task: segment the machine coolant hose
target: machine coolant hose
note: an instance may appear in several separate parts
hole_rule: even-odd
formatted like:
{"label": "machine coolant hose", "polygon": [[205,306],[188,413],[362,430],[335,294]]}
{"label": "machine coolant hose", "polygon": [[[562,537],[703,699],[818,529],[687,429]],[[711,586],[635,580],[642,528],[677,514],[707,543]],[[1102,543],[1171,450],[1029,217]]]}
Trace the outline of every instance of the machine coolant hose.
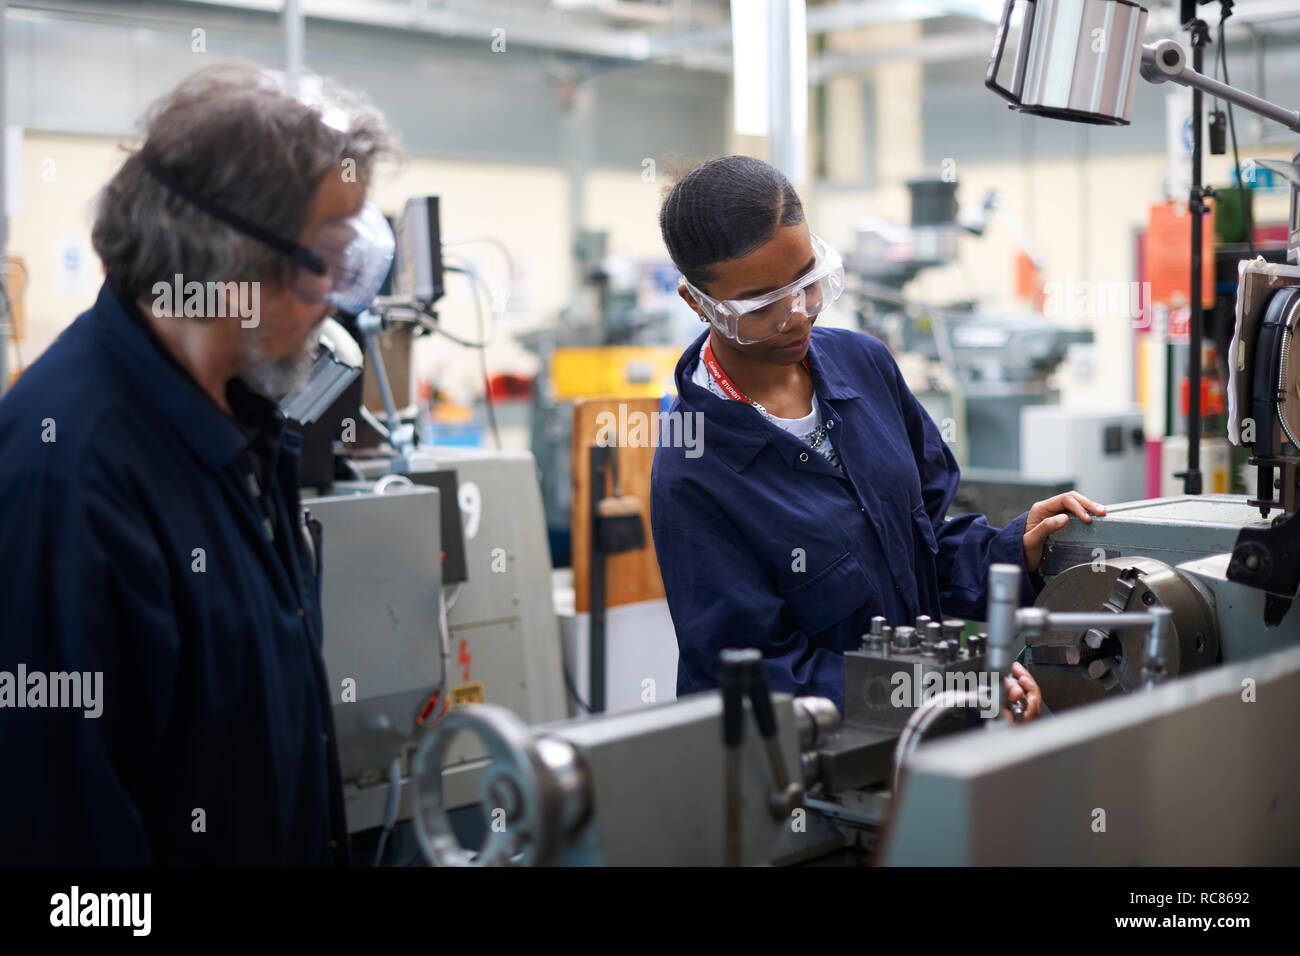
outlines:
{"label": "machine coolant hose", "polygon": [[965,708],[983,709],[987,703],[976,690],[947,690],[935,696],[920,707],[911,715],[900,734],[894,753],[893,770],[891,786],[895,802],[898,795],[901,769],[933,725],[942,717],[954,710]]}

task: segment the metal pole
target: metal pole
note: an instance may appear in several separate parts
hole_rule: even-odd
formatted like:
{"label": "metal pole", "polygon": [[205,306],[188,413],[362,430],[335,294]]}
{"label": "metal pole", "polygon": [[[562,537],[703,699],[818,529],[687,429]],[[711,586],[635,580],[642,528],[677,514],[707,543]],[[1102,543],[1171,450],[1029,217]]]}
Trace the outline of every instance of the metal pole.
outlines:
{"label": "metal pole", "polygon": [[768,73],[769,162],[796,184],[806,179],[807,109],[807,33],[804,0],[766,0]]}
{"label": "metal pole", "polygon": [[[572,77],[572,91],[565,115],[565,123],[568,182],[568,205],[570,224],[571,305],[577,305],[582,299],[587,282],[586,263],[581,253],[586,225],[586,191],[589,171],[592,164],[594,144],[593,128],[596,92],[594,81],[578,70]],[[602,335],[606,333],[603,313],[600,316]]]}
{"label": "metal pole", "polygon": [[766,5],[768,61],[769,162],[788,176],[792,174],[793,153],[792,146],[790,70],[789,0],[768,0]]}
{"label": "metal pole", "polygon": [[615,453],[605,446],[591,445],[589,468],[590,484],[589,519],[590,523],[589,590],[589,672],[588,703],[590,714],[603,713],[606,708],[607,626],[606,609],[606,556],[600,546],[598,502],[606,495],[606,478],[607,464]]}
{"label": "metal pole", "polygon": [[289,91],[296,96],[299,92],[299,81],[304,65],[304,21],[299,0],[284,0],[282,15],[282,26],[285,50],[285,70]]}
{"label": "metal pole", "polygon": [[[1156,615],[1154,611],[1162,609],[1155,605],[1151,610],[1119,612],[1112,612],[1108,610],[1063,612],[1059,611],[1047,612],[1042,622],[1043,630],[1050,631],[1086,630],[1096,628],[1103,628],[1108,631],[1131,628],[1151,628]],[[1039,611],[1040,609],[1021,608],[1017,614],[1023,618],[1025,611]]]}
{"label": "metal pole", "polygon": [[[1252,50],[1254,58],[1255,72],[1255,89],[1259,97],[1263,98],[1267,96],[1263,63],[1267,40],[1265,34],[1251,26],[1249,28],[1252,38]],[[1262,141],[1265,135],[1263,119],[1257,112],[1252,114],[1251,140],[1257,143]]]}
{"label": "metal pole", "polygon": [[1203,48],[1208,39],[1209,26],[1203,21],[1197,20],[1201,33],[1193,35],[1193,67],[1188,69],[1180,47],[1173,39],[1165,39],[1144,45],[1141,64],[1141,75],[1151,83],[1174,82],[1228,101],[1255,114],[1272,120],[1296,132],[1300,132],[1300,112],[1288,109],[1205,75],[1201,71]]}
{"label": "metal pole", "polygon": [[391,472],[395,474],[405,473],[411,469],[410,461],[413,448],[413,441],[408,428],[402,424],[383,359],[379,337],[384,330],[383,318],[367,310],[356,317],[357,329],[363,336],[367,358],[384,407],[385,423],[389,431],[388,440],[396,455],[391,464]]}
{"label": "metal pole", "polygon": [[1001,678],[1009,674],[1012,661],[1011,649],[1016,637],[1016,620],[1021,572],[1019,566],[1008,564],[992,564],[989,569],[989,584],[987,598],[988,654],[988,668],[995,675],[993,691],[996,701],[996,712],[1000,713],[1005,704],[1005,692]]}
{"label": "metal pole", "polygon": [[[1202,477],[1199,465],[1199,445],[1201,430],[1201,404],[1200,400],[1203,309],[1201,290],[1203,265],[1202,248],[1204,205],[1202,197],[1202,90],[1194,85],[1192,113],[1193,133],[1192,180],[1188,211],[1192,214],[1191,231],[1191,276],[1190,341],[1188,363],[1189,398],[1187,419],[1188,453],[1187,471],[1184,475],[1184,494],[1199,496],[1202,492]],[[1195,19],[1187,26],[1191,34],[1194,72],[1201,74],[1204,46],[1208,28],[1202,20]]]}

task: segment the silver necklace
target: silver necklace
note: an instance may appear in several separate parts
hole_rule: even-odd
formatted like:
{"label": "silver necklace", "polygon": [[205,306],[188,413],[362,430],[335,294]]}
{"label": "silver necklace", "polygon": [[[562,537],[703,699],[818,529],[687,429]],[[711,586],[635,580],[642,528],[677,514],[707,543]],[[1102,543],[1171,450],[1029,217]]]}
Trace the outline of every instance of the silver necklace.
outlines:
{"label": "silver necklace", "polygon": [[[810,447],[815,450],[823,443],[827,434],[827,423],[825,421],[813,431],[801,437]],[[771,422],[774,418],[763,405],[736,389],[736,391],[766,419]],[[728,397],[712,375],[709,380],[710,390],[724,398]],[[816,397],[815,392],[812,401],[815,409]],[[703,348],[700,355],[704,354]]]}
{"label": "silver necklace", "polygon": [[[823,442],[827,434],[827,422],[822,422],[815,430],[803,436],[803,440],[808,443],[810,448],[817,449]],[[766,410],[764,406],[752,399],[748,399],[751,405],[755,408],[769,421],[773,421],[774,416]],[[814,408],[816,399],[814,395]]]}

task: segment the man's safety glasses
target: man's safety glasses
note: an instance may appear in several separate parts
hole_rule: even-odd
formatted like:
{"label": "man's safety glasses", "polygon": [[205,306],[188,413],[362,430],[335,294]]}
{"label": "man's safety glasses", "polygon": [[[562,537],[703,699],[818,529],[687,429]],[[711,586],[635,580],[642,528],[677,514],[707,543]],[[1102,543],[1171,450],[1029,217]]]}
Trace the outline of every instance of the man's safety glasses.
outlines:
{"label": "man's safety glasses", "polygon": [[296,272],[293,287],[296,295],[305,302],[325,302],[342,312],[355,315],[369,306],[386,278],[394,255],[395,241],[392,230],[380,209],[367,200],[359,213],[347,219],[327,222],[319,227],[306,248],[314,254],[323,268],[319,270],[308,264],[301,264]]}
{"label": "man's safety glasses", "polygon": [[325,302],[342,312],[355,315],[369,306],[386,278],[394,255],[395,241],[391,228],[380,210],[368,200],[358,213],[346,219],[322,223],[306,246],[269,231],[190,188],[148,152],[142,151],[139,155],[143,167],[165,187],[215,218],[288,257],[296,266],[292,286],[296,296],[309,303]]}

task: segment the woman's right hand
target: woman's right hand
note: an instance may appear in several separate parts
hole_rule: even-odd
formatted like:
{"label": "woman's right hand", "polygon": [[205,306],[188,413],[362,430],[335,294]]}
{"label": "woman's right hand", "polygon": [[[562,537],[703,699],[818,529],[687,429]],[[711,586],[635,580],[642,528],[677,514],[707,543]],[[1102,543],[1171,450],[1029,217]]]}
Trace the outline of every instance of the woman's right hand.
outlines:
{"label": "woman's right hand", "polygon": [[[1006,700],[1010,705],[1019,700],[1024,700],[1025,711],[1018,721],[1022,722],[1035,719],[1041,715],[1042,703],[1042,693],[1036,681],[1027,669],[1019,661],[1012,663],[1012,674],[1003,678]],[[1005,718],[1014,722],[1016,719],[1009,708],[1003,708],[1002,714]]]}

